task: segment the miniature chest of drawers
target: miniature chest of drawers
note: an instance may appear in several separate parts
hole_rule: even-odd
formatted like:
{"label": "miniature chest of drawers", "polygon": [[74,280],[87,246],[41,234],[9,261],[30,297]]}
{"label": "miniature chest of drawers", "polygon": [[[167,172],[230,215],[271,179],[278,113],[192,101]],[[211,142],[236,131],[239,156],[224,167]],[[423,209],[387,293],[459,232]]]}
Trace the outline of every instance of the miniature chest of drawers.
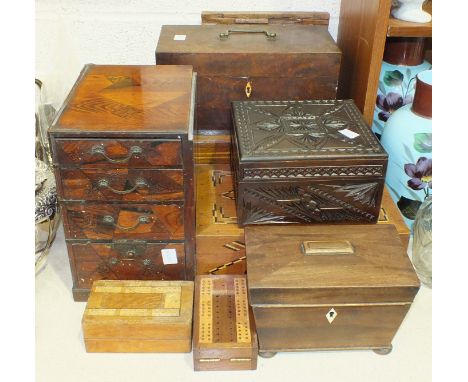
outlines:
{"label": "miniature chest of drawers", "polygon": [[395,227],[390,225],[341,225],[338,230],[336,225],[305,225],[303,226],[250,226],[245,228],[249,297],[253,310],[259,342],[259,353],[267,356],[280,351],[343,349],[372,349],[382,353],[390,351],[393,338],[408,311],[419,288],[419,280],[397,234]]}
{"label": "miniature chest of drawers", "polygon": [[353,100],[313,100],[307,101],[233,101],[233,115],[234,129],[231,161],[235,178],[236,202],[239,225],[274,223],[377,223],[384,185],[388,156],[363,119]]}
{"label": "miniature chest of drawers", "polygon": [[94,279],[119,279],[178,280],[193,279],[194,233],[195,227],[193,161],[193,108],[195,85],[195,77],[190,66],[114,66],[86,65],[59,113],[50,131],[59,200],[62,205],[64,228],[73,280],[73,295],[75,300],[86,300]]}
{"label": "miniature chest of drawers", "polygon": [[246,25],[242,26],[228,25],[166,25],[162,27],[156,51],[156,64],[191,65],[198,74],[197,89],[197,130],[199,134],[211,135],[215,132],[223,132],[229,134],[232,125],[230,117],[231,101],[237,100],[332,99],[336,97],[341,58],[341,52],[328,31],[327,26],[282,24]]}
{"label": "miniature chest of drawers", "polygon": [[207,275],[205,276],[196,276],[195,285],[194,325],[193,350],[194,369],[198,371],[211,370],[255,370],[257,365],[258,345],[254,322],[248,300],[246,276],[242,275]]}
{"label": "miniature chest of drawers", "polygon": [[87,352],[190,352],[191,346],[194,283],[189,281],[97,280],[93,285],[82,320],[83,335]]}
{"label": "miniature chest of drawers", "polygon": [[[238,226],[233,187],[233,177],[229,165],[218,165],[195,165],[196,189],[196,249],[196,274],[246,274],[246,263],[244,229]],[[404,222],[399,210],[393,201],[387,189],[384,188],[381,207],[377,224],[388,225],[394,225],[405,249],[408,245],[409,230]]]}

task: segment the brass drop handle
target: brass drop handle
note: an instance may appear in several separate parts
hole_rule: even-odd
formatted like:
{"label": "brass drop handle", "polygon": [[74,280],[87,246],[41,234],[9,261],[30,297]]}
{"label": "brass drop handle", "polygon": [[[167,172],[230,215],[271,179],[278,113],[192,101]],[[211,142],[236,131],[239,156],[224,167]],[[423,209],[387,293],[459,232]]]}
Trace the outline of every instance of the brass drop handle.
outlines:
{"label": "brass drop handle", "polygon": [[134,146],[130,147],[129,151],[127,156],[120,158],[115,159],[108,156],[104,148],[105,147],[103,147],[99,145],[94,145],[91,150],[91,154],[96,155],[102,155],[108,162],[113,163],[127,163],[133,155],[138,155],[143,153],[143,149],[142,148],[138,146]]}
{"label": "brass drop handle", "polygon": [[245,93],[247,98],[251,98],[250,97],[252,94],[253,89],[251,81],[249,80],[246,84],[245,89]]}
{"label": "brass drop handle", "polygon": [[249,30],[239,29],[236,29],[232,30],[228,30],[227,32],[223,32],[219,33],[219,38],[223,40],[227,39],[228,38],[230,34],[240,34],[244,33],[251,34],[263,34],[266,36],[267,40],[272,40],[276,39],[277,35],[275,32],[269,32],[265,30]]}
{"label": "brass drop handle", "polygon": [[113,193],[123,195],[131,193],[142,187],[148,187],[147,181],[142,178],[137,178],[134,183],[134,185],[132,188],[125,190],[117,190],[110,186],[110,183],[108,179],[103,178],[98,181],[98,186],[101,188],[106,188],[113,192]]}
{"label": "brass drop handle", "polygon": [[137,221],[134,225],[129,227],[125,227],[121,226],[115,222],[114,218],[110,215],[105,215],[102,220],[103,224],[110,225],[120,230],[125,231],[130,231],[135,229],[141,224],[148,224],[150,223],[150,219],[148,216],[144,215],[139,216]]}

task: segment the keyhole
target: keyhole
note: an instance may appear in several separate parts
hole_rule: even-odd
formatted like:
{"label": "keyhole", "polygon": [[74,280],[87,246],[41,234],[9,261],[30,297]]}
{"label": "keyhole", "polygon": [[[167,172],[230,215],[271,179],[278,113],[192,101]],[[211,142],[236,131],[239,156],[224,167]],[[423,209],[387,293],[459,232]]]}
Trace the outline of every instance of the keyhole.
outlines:
{"label": "keyhole", "polygon": [[333,318],[334,314],[334,312],[333,311],[329,312],[330,319],[331,318]]}

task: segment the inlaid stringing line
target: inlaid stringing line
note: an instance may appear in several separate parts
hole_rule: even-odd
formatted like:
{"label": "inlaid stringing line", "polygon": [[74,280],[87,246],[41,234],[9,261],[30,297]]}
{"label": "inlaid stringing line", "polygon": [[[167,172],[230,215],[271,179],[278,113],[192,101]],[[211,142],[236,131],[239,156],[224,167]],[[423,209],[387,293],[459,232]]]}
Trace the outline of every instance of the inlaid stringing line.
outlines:
{"label": "inlaid stringing line", "polygon": [[200,281],[200,297],[199,308],[200,314],[199,329],[200,343],[213,343],[213,323],[212,325],[213,319],[212,296],[213,288],[213,281],[208,278],[202,278]]}
{"label": "inlaid stringing line", "polygon": [[234,288],[236,316],[236,321],[237,343],[250,343],[251,341],[250,326],[248,308],[247,293],[247,289],[246,282],[245,278],[234,278]]}

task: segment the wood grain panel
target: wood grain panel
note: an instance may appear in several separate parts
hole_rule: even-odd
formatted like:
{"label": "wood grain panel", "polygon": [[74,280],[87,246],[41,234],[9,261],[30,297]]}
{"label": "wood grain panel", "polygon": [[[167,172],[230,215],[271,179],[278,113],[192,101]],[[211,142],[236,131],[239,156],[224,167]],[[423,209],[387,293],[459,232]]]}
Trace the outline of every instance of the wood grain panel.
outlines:
{"label": "wood grain panel", "polygon": [[329,22],[329,13],[323,12],[251,12],[253,11],[246,12],[236,11],[232,12],[226,11],[202,11],[201,17],[202,24],[236,24],[240,25],[247,24],[293,24],[316,25],[321,25],[328,26]]}

